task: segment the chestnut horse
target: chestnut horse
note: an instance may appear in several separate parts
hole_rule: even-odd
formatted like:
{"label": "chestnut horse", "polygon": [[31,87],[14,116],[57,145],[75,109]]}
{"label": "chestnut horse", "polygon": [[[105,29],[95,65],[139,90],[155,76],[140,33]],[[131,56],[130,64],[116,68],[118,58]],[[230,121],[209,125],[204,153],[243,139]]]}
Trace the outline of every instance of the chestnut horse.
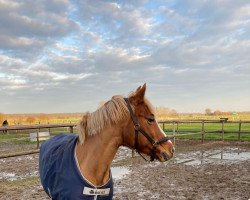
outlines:
{"label": "chestnut horse", "polygon": [[173,157],[174,148],[172,143],[159,126],[155,118],[155,112],[153,107],[145,97],[146,83],[126,98],[119,96],[115,96],[94,112],[85,114],[79,123],[79,136],[69,135],[62,135],[56,136],[43,144],[40,151],[40,161],[39,165],[41,181],[44,188],[48,195],[53,199],[112,199],[113,193],[113,185],[110,167],[113,160],[120,146],[125,146],[131,149],[135,149],[139,153],[149,155],[152,160],[156,159],[163,162]]}

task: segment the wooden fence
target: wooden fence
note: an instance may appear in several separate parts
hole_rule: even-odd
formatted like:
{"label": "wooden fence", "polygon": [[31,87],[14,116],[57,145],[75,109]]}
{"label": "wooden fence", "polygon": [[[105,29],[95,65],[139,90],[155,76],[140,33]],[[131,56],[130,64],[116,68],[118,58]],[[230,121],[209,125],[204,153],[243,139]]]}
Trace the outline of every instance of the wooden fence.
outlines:
{"label": "wooden fence", "polygon": [[[75,123],[67,123],[63,124],[46,124],[32,125],[28,125],[8,126],[1,126],[0,129],[0,133],[2,130],[3,134],[7,134],[14,131],[20,131],[35,130],[35,131],[37,134],[35,138],[36,138],[36,149],[33,149],[29,151],[27,151],[15,153],[3,155],[0,155],[0,159],[3,158],[12,157],[22,155],[26,155],[36,153],[40,152],[39,151],[40,143],[42,138],[48,136],[39,136],[39,131],[40,133],[42,129],[48,129],[50,133],[51,131],[51,129],[60,128],[69,128],[69,132],[73,134],[73,130],[76,125]],[[26,134],[28,135],[26,137],[22,137],[6,139],[0,139],[0,142],[6,143],[11,142],[21,141],[30,140],[30,135]]]}
{"label": "wooden fence", "polygon": [[[158,121],[162,126],[164,131],[171,132],[173,133],[168,135],[169,137],[174,139],[174,143],[176,138],[185,136],[200,135],[202,143],[204,143],[205,135],[208,134],[221,134],[221,140],[224,141],[225,134],[230,133],[237,134],[237,139],[241,141],[241,134],[250,134],[250,130],[248,131],[242,130],[242,124],[250,124],[250,121],[227,121],[225,118],[220,120],[189,120],[175,121],[171,120],[163,121]],[[59,128],[64,127],[69,128],[69,132],[73,134],[73,129],[77,125],[74,123],[67,123],[65,124],[47,124],[31,125],[9,126],[0,126],[0,132],[7,133],[5,132],[11,131],[30,130],[32,129],[37,131],[36,144],[36,150],[25,152],[20,152],[15,154],[1,155],[0,154],[0,158],[13,157],[13,156],[30,154],[39,152],[40,140],[38,139],[43,138],[38,134],[41,129],[48,129]],[[179,126],[183,124],[200,124],[200,130],[188,130],[180,129]],[[209,123],[221,124],[220,130],[205,130],[205,124]],[[233,131],[229,131],[225,130],[225,123],[234,123],[238,124],[238,130]],[[12,142],[26,140],[31,138],[27,136],[27,137],[16,138],[8,139],[0,139],[0,142]],[[171,129],[167,130],[166,126],[172,127]]]}
{"label": "wooden fence", "polygon": [[[233,134],[237,134],[237,138],[240,142],[241,138],[241,134],[250,134],[250,130],[248,131],[243,131],[242,128],[242,124],[250,124],[250,121],[227,121],[229,120],[222,118],[224,119],[218,120],[183,120],[175,121],[171,120],[163,121],[159,121],[159,124],[163,125],[162,126],[164,131],[166,131],[166,125],[170,125],[173,128],[169,130],[172,131],[172,135],[167,135],[170,137],[174,138],[174,140],[178,137],[188,136],[195,135],[201,135],[201,139],[202,143],[204,143],[205,135],[208,134],[221,134],[221,140],[224,141],[224,136],[229,133]],[[200,124],[200,130],[191,130],[179,129],[179,126],[183,124]],[[205,124],[221,124],[221,129],[217,130],[205,130]],[[228,124],[238,124],[238,130],[231,130],[229,131],[225,130],[225,126],[226,122]]]}

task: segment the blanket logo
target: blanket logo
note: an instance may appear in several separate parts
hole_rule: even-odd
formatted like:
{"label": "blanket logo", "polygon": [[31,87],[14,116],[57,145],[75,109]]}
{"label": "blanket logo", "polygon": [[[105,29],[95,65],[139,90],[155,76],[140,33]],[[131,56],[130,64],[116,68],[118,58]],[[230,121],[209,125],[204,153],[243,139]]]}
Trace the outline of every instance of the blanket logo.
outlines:
{"label": "blanket logo", "polygon": [[95,188],[84,187],[83,192],[84,195],[109,195],[110,191],[110,188],[103,189],[99,189]]}

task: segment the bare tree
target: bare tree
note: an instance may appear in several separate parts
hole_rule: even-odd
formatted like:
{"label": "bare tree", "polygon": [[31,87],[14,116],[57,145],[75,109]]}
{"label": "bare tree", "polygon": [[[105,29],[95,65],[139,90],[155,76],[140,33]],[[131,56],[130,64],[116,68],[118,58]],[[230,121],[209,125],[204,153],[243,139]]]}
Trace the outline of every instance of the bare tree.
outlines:
{"label": "bare tree", "polygon": [[212,112],[210,108],[206,108],[205,110],[205,114],[208,115],[212,115]]}
{"label": "bare tree", "polygon": [[224,113],[222,111],[218,110],[216,110],[216,112],[215,110],[213,114],[219,116],[217,115],[222,115]]}
{"label": "bare tree", "polygon": [[178,114],[176,110],[168,108],[163,106],[158,106],[160,107],[156,107],[156,114],[158,118],[163,118],[177,116]]}

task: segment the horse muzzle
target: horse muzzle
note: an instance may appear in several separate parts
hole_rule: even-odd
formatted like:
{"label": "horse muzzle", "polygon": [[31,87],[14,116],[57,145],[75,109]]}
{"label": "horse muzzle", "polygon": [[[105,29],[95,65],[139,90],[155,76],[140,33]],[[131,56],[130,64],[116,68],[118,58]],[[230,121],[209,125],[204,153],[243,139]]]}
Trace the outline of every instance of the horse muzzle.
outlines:
{"label": "horse muzzle", "polygon": [[161,157],[162,157],[161,161],[164,162],[169,160],[173,157],[173,153],[171,156],[169,155],[165,152],[163,152],[162,154],[161,152]]}
{"label": "horse muzzle", "polygon": [[160,157],[162,157],[158,159],[162,162],[164,162],[169,160],[173,157],[175,150],[175,149],[173,146],[169,148],[169,152],[165,151],[160,152]]}

